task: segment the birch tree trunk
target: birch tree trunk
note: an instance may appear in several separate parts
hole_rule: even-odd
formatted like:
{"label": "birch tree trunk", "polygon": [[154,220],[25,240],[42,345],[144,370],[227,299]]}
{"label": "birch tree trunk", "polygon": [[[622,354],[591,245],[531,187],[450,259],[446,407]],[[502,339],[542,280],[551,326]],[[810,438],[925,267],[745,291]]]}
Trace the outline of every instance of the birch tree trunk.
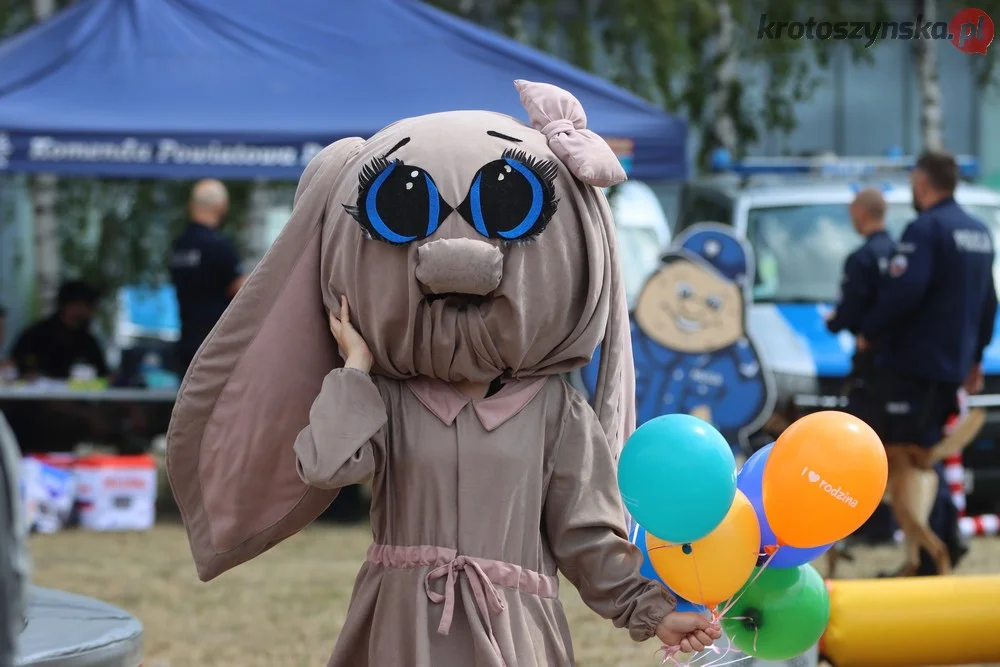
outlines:
{"label": "birch tree trunk", "polygon": [[264,256],[273,239],[268,238],[267,217],[273,198],[267,181],[258,178],[252,184],[249,196],[248,225],[245,231],[247,243],[248,257],[243,258],[242,270],[247,275]]}
{"label": "birch tree trunk", "polygon": [[[34,244],[34,268],[36,288],[36,306],[41,314],[52,312],[60,278],[60,259],[58,222],[56,214],[56,204],[58,180],[53,174],[39,174],[32,181],[32,192],[34,215]],[[32,0],[35,19],[41,21],[49,17],[55,10],[55,0]]]}
{"label": "birch tree trunk", "polygon": [[55,0],[32,0],[33,11],[36,21],[43,21],[56,11],[56,4]]}
{"label": "birch tree trunk", "polygon": [[[924,150],[944,150],[943,131],[943,103],[938,70],[938,59],[935,43],[926,39],[914,39],[913,50],[921,106],[920,115],[921,138]],[[935,22],[937,13],[937,0],[915,0],[915,11],[920,22]]]}
{"label": "birch tree trunk", "polygon": [[733,89],[738,77],[739,53],[737,46],[737,26],[728,0],[717,0],[716,5],[719,29],[715,44],[713,61],[715,65],[711,74],[713,80],[712,93],[709,108],[712,115],[709,124],[710,138],[714,140],[714,147],[726,148],[731,152],[735,150],[738,142],[738,135],[735,120],[732,115],[732,99]]}

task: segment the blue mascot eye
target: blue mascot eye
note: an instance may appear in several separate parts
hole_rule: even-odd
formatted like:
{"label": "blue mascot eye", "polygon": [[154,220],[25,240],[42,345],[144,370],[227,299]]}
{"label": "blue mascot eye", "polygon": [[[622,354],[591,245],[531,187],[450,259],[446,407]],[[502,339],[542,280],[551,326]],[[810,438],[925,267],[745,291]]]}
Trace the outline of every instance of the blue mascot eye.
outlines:
{"label": "blue mascot eye", "polygon": [[451,211],[451,207],[443,200],[432,178],[423,169],[398,161],[389,161],[379,157],[364,168],[360,174],[357,205],[344,207],[372,238],[396,245],[403,245],[432,235]]}
{"label": "blue mascot eye", "polygon": [[506,151],[502,158],[486,164],[477,172],[466,198],[457,210],[482,236],[509,241],[524,241],[538,235],[551,220],[557,208],[554,183],[558,170],[555,164],[530,157],[522,151]]}

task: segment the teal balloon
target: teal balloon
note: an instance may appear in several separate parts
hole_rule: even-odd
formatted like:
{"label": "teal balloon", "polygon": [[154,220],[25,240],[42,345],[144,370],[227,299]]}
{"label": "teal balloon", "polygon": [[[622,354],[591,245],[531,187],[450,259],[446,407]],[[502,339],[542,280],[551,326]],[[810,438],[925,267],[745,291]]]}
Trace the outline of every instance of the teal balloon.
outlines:
{"label": "teal balloon", "polygon": [[730,446],[721,433],[705,421],[689,415],[676,414],[657,417],[642,424],[627,441],[619,458],[618,481],[623,501],[631,516],[652,535],[675,544],[686,544],[703,538],[718,526],[728,513],[735,497],[737,486],[736,462]]}
{"label": "teal balloon", "polygon": [[828,590],[821,576],[811,565],[805,564],[796,568],[764,569],[755,580],[751,579],[735,597],[737,601],[722,621],[723,628],[733,645],[745,653],[764,661],[784,661],[803,654],[813,647],[823,635],[829,620],[830,608]]}

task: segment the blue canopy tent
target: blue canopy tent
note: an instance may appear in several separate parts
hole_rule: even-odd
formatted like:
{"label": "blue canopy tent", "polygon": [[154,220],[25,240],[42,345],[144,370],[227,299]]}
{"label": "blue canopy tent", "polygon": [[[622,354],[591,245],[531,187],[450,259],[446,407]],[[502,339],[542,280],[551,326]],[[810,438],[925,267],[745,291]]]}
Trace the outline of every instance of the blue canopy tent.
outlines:
{"label": "blue canopy tent", "polygon": [[480,108],[503,112],[527,120],[511,81],[517,78],[551,82],[578,95],[588,113],[590,127],[607,139],[633,145],[631,173],[637,179],[683,179],[687,176],[686,123],[637,97],[547,55],[412,0],[83,0],[46,22],[0,43],[0,170],[71,175],[176,178],[202,177],[296,179],[311,156],[330,141],[347,136],[369,136],[398,118],[446,110]]}

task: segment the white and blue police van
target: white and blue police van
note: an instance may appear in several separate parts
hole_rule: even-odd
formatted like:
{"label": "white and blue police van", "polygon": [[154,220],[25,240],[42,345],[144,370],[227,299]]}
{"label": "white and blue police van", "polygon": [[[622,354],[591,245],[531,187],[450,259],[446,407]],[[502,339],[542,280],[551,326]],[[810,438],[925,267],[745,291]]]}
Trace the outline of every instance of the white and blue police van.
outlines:
{"label": "white and blue police van", "polygon": [[[685,184],[681,194],[678,217],[672,231],[675,238],[695,223],[714,222],[732,226],[736,235],[747,240],[754,250],[756,265],[747,329],[774,378],[778,396],[776,416],[787,423],[812,410],[843,408],[842,391],[854,351],[854,338],[848,333],[830,334],[824,321],[837,299],[845,257],[863,243],[852,227],[847,208],[861,187],[881,187],[888,205],[886,220],[888,230],[897,240],[907,224],[915,218],[908,174],[914,159],[905,157],[846,159],[828,158],[763,158],[717,164],[715,174]],[[969,405],[987,407],[988,419],[978,439],[964,451],[964,462],[971,475],[969,511],[975,505],[985,511],[1000,510],[1000,322],[984,357],[985,391],[969,399]],[[959,204],[989,227],[1000,249],[1000,193],[968,182],[977,176],[978,165],[974,159],[961,157],[959,163],[963,180],[954,195]],[[1000,252],[993,272],[1000,286]]]}

